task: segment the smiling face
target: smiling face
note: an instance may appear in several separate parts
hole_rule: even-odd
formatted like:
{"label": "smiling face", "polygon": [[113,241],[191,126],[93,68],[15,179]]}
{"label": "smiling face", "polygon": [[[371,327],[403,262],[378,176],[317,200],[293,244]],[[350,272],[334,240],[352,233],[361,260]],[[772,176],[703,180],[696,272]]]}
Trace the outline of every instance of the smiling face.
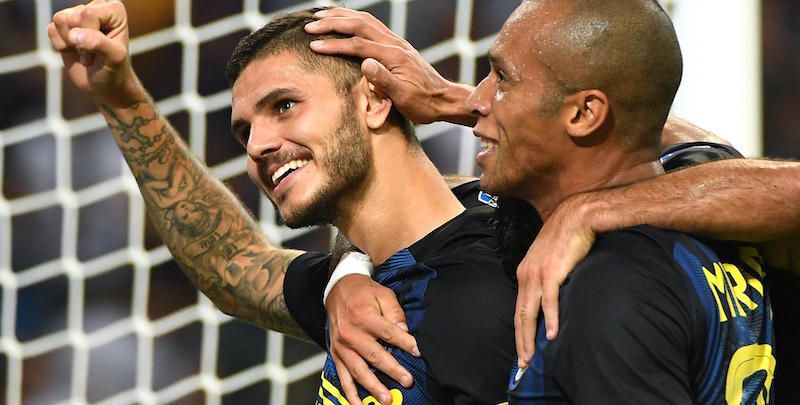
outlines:
{"label": "smiling face", "polygon": [[481,138],[482,149],[477,155],[476,162],[483,170],[480,180],[482,189],[497,195],[529,198],[539,183],[558,171],[566,139],[563,126],[559,121],[559,112],[564,94],[547,66],[538,60],[530,24],[540,24],[532,4],[525,1],[507,20],[490,51],[491,70],[488,76],[480,83],[467,101],[468,106],[479,119],[473,131]]}
{"label": "smiling face", "polygon": [[332,79],[325,74],[310,72],[292,51],[255,59],[242,72],[234,84],[232,95],[232,120],[234,137],[247,148],[249,177],[268,195],[289,227],[299,227],[334,221],[341,201],[363,185],[371,167],[371,158],[368,146],[368,133],[356,109],[351,95],[343,96],[336,88]]}

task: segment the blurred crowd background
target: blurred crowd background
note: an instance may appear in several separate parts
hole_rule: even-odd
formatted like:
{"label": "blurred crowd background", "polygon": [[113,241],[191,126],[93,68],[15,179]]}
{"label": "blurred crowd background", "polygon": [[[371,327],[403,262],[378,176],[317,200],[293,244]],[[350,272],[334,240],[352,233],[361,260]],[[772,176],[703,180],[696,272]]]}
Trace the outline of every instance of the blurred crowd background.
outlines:
{"label": "blurred crowd background", "polygon": [[[800,2],[793,0],[769,0],[762,3],[764,156],[800,160]],[[2,192],[10,201],[56,187],[56,139],[50,134],[4,147]],[[18,290],[16,305],[16,338],[24,343],[66,328],[69,279],[64,275]],[[82,263],[128,245],[129,195],[123,193],[80,208],[76,257]],[[12,217],[11,266],[15,273],[60,257],[63,211],[59,205]],[[131,315],[133,266],[125,266],[85,279],[84,329],[87,333]],[[91,351],[87,399],[93,403],[135,386],[137,345],[133,334]],[[46,116],[46,71],[39,67],[0,76],[0,131]],[[73,190],[81,190],[119,176],[126,169],[106,129],[75,135],[71,141]],[[201,324],[197,322],[155,339],[152,389],[158,390],[199,371]],[[23,361],[23,401],[27,403],[53,403],[70,398],[72,350],[66,347]],[[221,325],[219,335],[218,375],[220,379],[264,361],[267,349],[264,331],[236,320]],[[156,101],[181,93],[181,43],[174,43],[134,56],[135,68]],[[147,314],[153,321],[197,302],[197,292],[172,261],[151,268]],[[409,1],[407,37],[417,48],[425,48],[453,36],[455,0]],[[36,5],[34,0],[0,1],[0,57],[31,51],[37,46]],[[213,95],[228,88],[223,68],[232,49],[245,30],[200,44],[199,95]],[[229,133],[229,108],[207,113],[205,159],[209,166],[224,162],[243,153]],[[128,1],[132,38],[171,26],[175,20],[174,0]],[[476,40],[497,31],[518,0],[474,1],[471,37]],[[442,172],[456,172],[460,143],[459,137],[445,134],[427,139],[423,145]],[[243,0],[192,0],[192,25],[199,26],[242,11]],[[95,113],[95,105],[64,79],[61,111],[67,120]],[[269,397],[270,383],[263,381],[222,397],[225,404],[263,403]],[[260,208],[258,192],[244,174],[225,180],[257,216]],[[318,383],[317,373],[289,387],[289,403],[313,403]],[[322,228],[286,242],[286,246],[303,249],[325,249],[330,238],[330,230]],[[319,351],[311,345],[286,337],[283,363],[289,367]],[[454,56],[435,65],[445,76],[457,80],[460,60]],[[180,111],[167,117],[182,135],[190,134],[188,113]],[[269,13],[300,2],[291,0],[261,0],[261,12]],[[152,250],[162,244],[150,224],[141,224],[146,227],[145,247]],[[390,6],[387,1],[367,10],[388,23]],[[4,398],[7,362],[5,354],[0,354],[0,398]],[[201,403],[205,394],[201,390],[178,401],[185,404]],[[486,75],[488,63],[480,57],[473,83]],[[80,1],[52,0],[53,11],[76,4]]]}

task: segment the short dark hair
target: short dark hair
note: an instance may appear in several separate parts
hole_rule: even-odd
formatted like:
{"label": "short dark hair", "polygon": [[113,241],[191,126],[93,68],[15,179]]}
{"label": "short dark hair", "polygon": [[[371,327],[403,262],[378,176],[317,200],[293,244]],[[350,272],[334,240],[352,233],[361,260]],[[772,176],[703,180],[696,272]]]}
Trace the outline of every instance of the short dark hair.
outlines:
{"label": "short dark hair", "polygon": [[552,0],[548,3],[563,3],[572,9],[548,30],[533,31],[542,47],[541,58],[554,74],[557,83],[552,94],[559,102],[566,95],[582,90],[599,89],[606,93],[622,114],[615,114],[616,125],[634,145],[646,147],[656,150],[660,147],[660,135],[681,80],[682,72],[682,58],[677,36],[670,18],[656,0],[576,0],[566,1]]}
{"label": "short dark hair", "polygon": [[[360,67],[363,60],[355,57],[322,55],[311,50],[308,44],[314,40],[336,38],[346,38],[350,36],[335,33],[320,35],[309,34],[304,30],[305,25],[316,20],[313,14],[330,7],[316,7],[277,17],[258,30],[241,39],[234,50],[227,64],[226,71],[231,87],[249,64],[255,60],[285,52],[291,52],[297,55],[303,68],[311,72],[326,74],[332,79],[337,90],[342,97],[350,97],[353,85],[363,77]],[[389,117],[390,122],[400,127],[409,143],[415,147],[419,146],[412,124],[393,107]]]}

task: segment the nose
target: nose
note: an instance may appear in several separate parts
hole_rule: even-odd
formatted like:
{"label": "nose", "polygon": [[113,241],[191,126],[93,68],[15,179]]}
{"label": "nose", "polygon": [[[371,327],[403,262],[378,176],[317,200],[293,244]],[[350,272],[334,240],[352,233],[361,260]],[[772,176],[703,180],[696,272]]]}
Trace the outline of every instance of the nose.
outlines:
{"label": "nose", "polygon": [[487,117],[491,111],[491,94],[495,91],[492,84],[489,76],[488,76],[482,80],[466,100],[466,104],[472,115],[478,118]]}
{"label": "nose", "polygon": [[251,125],[246,148],[249,156],[252,160],[257,161],[264,159],[280,149],[282,143],[280,137],[276,136],[276,132],[275,129],[262,123],[257,123],[255,122]]}

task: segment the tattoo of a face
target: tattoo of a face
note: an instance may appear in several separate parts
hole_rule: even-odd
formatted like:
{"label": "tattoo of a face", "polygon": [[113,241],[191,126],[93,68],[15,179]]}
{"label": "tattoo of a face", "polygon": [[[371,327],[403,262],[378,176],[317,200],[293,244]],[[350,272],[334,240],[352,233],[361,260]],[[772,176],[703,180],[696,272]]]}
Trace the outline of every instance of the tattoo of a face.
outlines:
{"label": "tattoo of a face", "polygon": [[268,243],[253,219],[222,183],[213,178],[191,154],[168,123],[159,116],[151,104],[143,102],[125,110],[115,110],[108,106],[100,106],[141,189],[149,213],[164,242],[169,248],[187,276],[201,290],[224,312],[267,328],[301,337],[305,335],[291,317],[286,307],[283,291],[284,274],[289,264],[299,253],[275,248]]}

